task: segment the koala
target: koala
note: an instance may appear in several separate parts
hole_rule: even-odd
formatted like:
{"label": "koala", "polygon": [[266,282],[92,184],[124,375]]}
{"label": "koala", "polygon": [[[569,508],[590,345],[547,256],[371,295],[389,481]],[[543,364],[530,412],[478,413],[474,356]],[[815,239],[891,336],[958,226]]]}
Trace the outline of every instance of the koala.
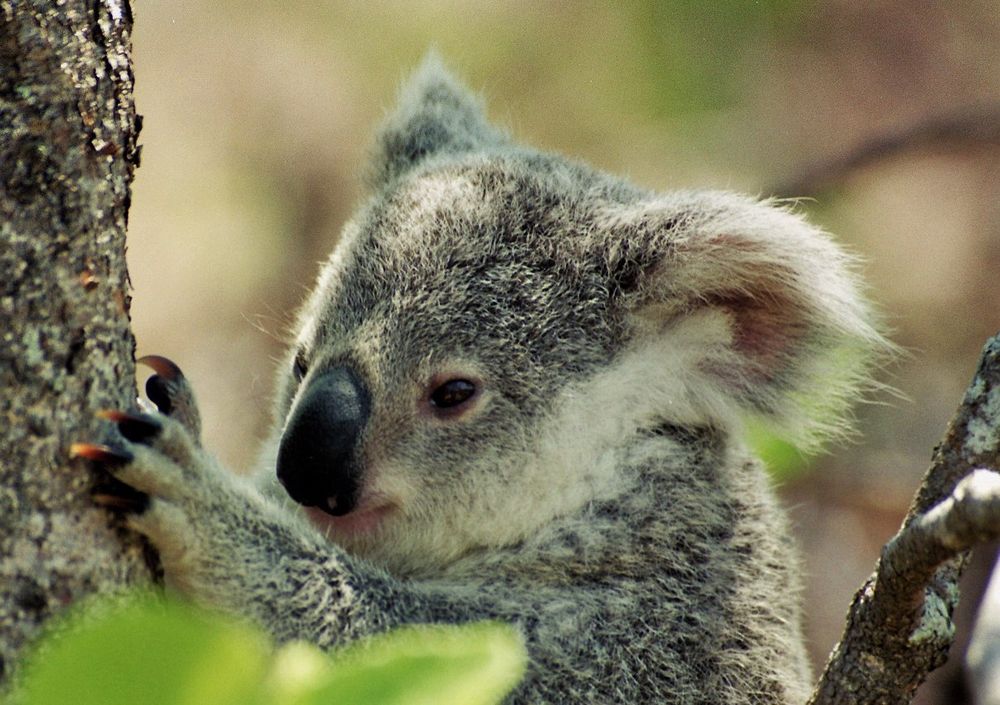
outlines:
{"label": "koala", "polygon": [[657,194],[569,159],[519,145],[485,118],[481,103],[432,56],[408,80],[376,140],[369,177],[371,196],[347,225],[296,321],[294,339],[278,375],[273,423],[254,482],[224,471],[200,445],[196,404],[184,375],[164,358],[153,358],[149,393],[157,413],[108,412],[119,433],[111,445],[84,444],[78,448],[143,497],[126,520],[159,551],[166,583],[195,601],[260,623],[278,642],[302,638],[328,650],[404,624],[502,620],[521,630],[529,652],[528,672],[509,703],[804,703],[812,683],[800,628],[799,567],[787,524],[760,463],[743,442],[745,419],[755,418],[804,447],[842,432],[850,403],[863,393],[883,341],[859,284],[854,259],[785,205],[713,190]]}

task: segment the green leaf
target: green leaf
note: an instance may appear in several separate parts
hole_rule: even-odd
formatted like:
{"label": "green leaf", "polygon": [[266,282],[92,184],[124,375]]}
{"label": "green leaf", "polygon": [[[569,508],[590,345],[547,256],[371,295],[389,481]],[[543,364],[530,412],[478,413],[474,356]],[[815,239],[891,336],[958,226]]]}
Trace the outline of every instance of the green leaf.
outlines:
{"label": "green leaf", "polygon": [[268,705],[302,705],[315,702],[315,692],[327,684],[331,676],[331,658],[314,645],[300,641],[295,641],[287,644],[277,650],[264,683],[262,701]]}
{"label": "green leaf", "polygon": [[98,601],[56,624],[25,665],[21,705],[277,705],[367,705],[485,705],[499,702],[517,683],[524,673],[526,655],[522,640],[513,627],[495,623],[448,626],[409,627],[364,641],[337,653],[333,659],[308,643],[294,642],[273,652],[261,631],[220,616],[208,614],[189,605],[144,595],[113,606]]}
{"label": "green leaf", "polygon": [[511,626],[495,623],[479,623],[461,626],[424,626],[403,628],[350,647],[336,654],[324,683],[310,693],[303,693],[295,700],[275,699],[276,703],[302,705],[330,705],[334,703],[357,705],[485,705],[497,703],[514,688],[523,675],[526,661],[526,652],[520,635]]}
{"label": "green leaf", "polygon": [[187,605],[145,597],[129,600],[126,605],[109,608],[102,606],[100,615],[85,611],[63,622],[35,652],[26,665],[23,696],[24,705],[205,705],[247,705],[261,702],[258,697],[269,653],[267,642],[256,630],[221,618],[210,616]]}

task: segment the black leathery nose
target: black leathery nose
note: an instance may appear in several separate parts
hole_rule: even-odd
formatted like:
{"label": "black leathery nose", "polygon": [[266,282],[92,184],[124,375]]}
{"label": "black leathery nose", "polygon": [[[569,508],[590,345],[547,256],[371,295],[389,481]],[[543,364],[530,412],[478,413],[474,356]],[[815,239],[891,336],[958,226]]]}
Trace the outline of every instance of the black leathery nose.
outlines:
{"label": "black leathery nose", "polygon": [[361,469],[355,456],[360,437],[370,414],[370,394],[359,377],[350,367],[337,367],[324,371],[307,382],[307,386],[292,409],[281,438],[277,460],[277,476],[294,501],[307,506],[316,506],[331,514],[338,516],[350,512],[356,504],[361,478]]}

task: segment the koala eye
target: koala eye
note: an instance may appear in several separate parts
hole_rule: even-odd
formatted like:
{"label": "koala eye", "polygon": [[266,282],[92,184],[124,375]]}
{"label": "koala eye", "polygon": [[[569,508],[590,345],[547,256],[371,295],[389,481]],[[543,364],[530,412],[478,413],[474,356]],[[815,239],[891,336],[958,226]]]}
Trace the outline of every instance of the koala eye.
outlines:
{"label": "koala eye", "polygon": [[308,365],[306,360],[304,351],[299,350],[294,358],[293,367],[293,374],[297,382],[301,382],[308,370]]}
{"label": "koala eye", "polygon": [[433,406],[439,409],[452,409],[461,405],[469,400],[476,393],[476,384],[466,379],[453,379],[445,382],[434,389],[430,396],[430,401]]}

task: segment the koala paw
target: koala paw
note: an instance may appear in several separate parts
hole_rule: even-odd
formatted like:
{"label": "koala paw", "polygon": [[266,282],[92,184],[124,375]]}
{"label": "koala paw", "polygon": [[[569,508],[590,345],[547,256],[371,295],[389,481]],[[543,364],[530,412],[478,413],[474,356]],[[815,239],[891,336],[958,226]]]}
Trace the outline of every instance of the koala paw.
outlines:
{"label": "koala paw", "polygon": [[254,545],[241,534],[251,530],[247,517],[260,517],[259,496],[244,482],[222,469],[201,447],[197,436],[200,424],[191,389],[177,367],[166,358],[144,358],[159,373],[147,382],[147,392],[159,409],[159,414],[112,410],[97,414],[115,424],[119,437],[107,444],[75,443],[70,448],[70,456],[86,458],[103,465],[114,481],[94,488],[93,501],[114,511],[124,512],[127,526],[147,537],[159,553],[167,585],[214,603],[211,595],[244,556],[239,555],[241,545]]}

